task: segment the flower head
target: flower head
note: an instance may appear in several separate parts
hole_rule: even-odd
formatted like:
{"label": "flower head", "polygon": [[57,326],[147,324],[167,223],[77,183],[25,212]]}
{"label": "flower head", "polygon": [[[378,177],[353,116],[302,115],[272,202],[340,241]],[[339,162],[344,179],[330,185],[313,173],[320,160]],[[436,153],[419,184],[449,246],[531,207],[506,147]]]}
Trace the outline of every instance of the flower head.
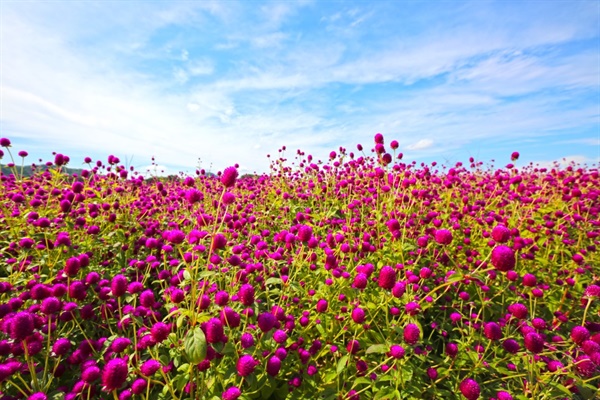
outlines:
{"label": "flower head", "polygon": [[516,262],[515,254],[513,250],[509,247],[504,245],[499,245],[492,250],[491,258],[491,262],[494,267],[499,270],[505,272],[514,269]]}
{"label": "flower head", "polygon": [[388,266],[384,266],[380,271],[378,279],[378,283],[380,287],[384,289],[391,290],[394,286],[396,282],[396,272],[393,267]]}
{"label": "flower head", "polygon": [[234,167],[227,167],[223,172],[220,179],[221,179],[221,183],[227,188],[234,186],[237,178],[238,176],[238,172],[236,168]]}
{"label": "flower head", "polygon": [[238,360],[236,367],[237,371],[240,376],[245,377],[251,374],[254,370],[258,364],[258,363],[250,354],[246,354],[241,356]]}
{"label": "flower head", "polygon": [[410,323],[405,328],[403,334],[404,339],[406,343],[413,345],[417,343],[420,337],[420,329],[416,324]]}
{"label": "flower head", "polygon": [[475,400],[479,398],[480,394],[480,387],[478,383],[473,379],[467,378],[460,383],[459,388],[464,397],[468,400]]}
{"label": "flower head", "polygon": [[124,359],[120,358],[116,358],[109,361],[104,367],[102,375],[102,382],[104,386],[107,391],[112,391],[120,388],[127,379],[128,372],[128,368],[127,363]]}

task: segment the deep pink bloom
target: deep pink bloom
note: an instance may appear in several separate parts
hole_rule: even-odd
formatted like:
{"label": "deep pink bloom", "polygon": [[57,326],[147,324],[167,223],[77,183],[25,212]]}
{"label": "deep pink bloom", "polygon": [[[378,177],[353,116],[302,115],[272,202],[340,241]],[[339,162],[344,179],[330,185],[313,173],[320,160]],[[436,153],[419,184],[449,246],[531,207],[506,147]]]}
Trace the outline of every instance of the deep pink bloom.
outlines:
{"label": "deep pink bloom", "polygon": [[384,138],[382,134],[381,133],[377,133],[374,137],[374,139],[375,143],[379,144],[383,144],[384,142]]}
{"label": "deep pink bloom", "polygon": [[495,241],[499,243],[503,243],[507,242],[510,238],[510,230],[506,227],[502,225],[498,225],[493,228],[491,233],[492,237]]}
{"label": "deep pink bloom", "polygon": [[544,341],[543,337],[539,334],[535,332],[530,332],[525,335],[524,340],[524,345],[527,349],[533,353],[539,353],[543,351],[544,345]]}
{"label": "deep pink bloom", "polygon": [[572,328],[570,336],[573,341],[578,344],[582,344],[582,343],[590,338],[590,333],[587,328],[586,328],[582,326],[576,326]]}
{"label": "deep pink bloom", "polygon": [[365,318],[365,313],[363,309],[359,307],[352,309],[351,317],[355,323],[360,323],[364,322]]}
{"label": "deep pink bloom", "polygon": [[276,376],[279,372],[281,367],[281,361],[278,357],[274,356],[272,356],[267,362],[267,364],[266,369],[268,374],[272,376]]}
{"label": "deep pink bloom", "polygon": [[11,320],[9,333],[11,338],[16,341],[21,341],[33,333],[34,329],[34,320],[32,315],[28,312],[18,312]]}
{"label": "deep pink bloom", "polygon": [[515,303],[508,306],[508,310],[515,318],[519,319],[523,319],[527,317],[528,311],[526,306],[520,303]]}
{"label": "deep pink bloom", "polygon": [[405,350],[402,346],[398,345],[392,345],[390,348],[390,356],[391,356],[397,359],[403,358],[405,354]]}
{"label": "deep pink bloom", "polygon": [[412,345],[416,344],[419,340],[420,336],[420,328],[415,324],[411,323],[406,326],[404,330],[403,335],[405,342]]}
{"label": "deep pink bloom", "polygon": [[328,307],[328,303],[327,300],[323,299],[319,299],[321,300],[318,300],[316,307],[317,312],[322,313],[326,312]]}
{"label": "deep pink bloom", "polygon": [[464,397],[468,400],[475,400],[479,398],[481,390],[479,385],[474,379],[467,378],[460,383],[459,388]]}
{"label": "deep pink bloom", "polygon": [[252,285],[248,284],[243,284],[240,288],[238,293],[239,299],[242,304],[246,306],[251,306],[254,302],[254,288]]}
{"label": "deep pink bloom", "polygon": [[500,245],[495,247],[492,251],[491,258],[491,262],[494,267],[499,270],[505,272],[514,269],[516,262],[515,254],[513,250],[509,247],[504,245]]}
{"label": "deep pink bloom", "polygon": [[206,335],[206,339],[208,343],[218,343],[224,340],[224,331],[222,322],[216,318],[211,318],[204,326],[204,330]]}
{"label": "deep pink bloom", "polygon": [[146,361],[141,365],[140,370],[142,374],[143,375],[147,377],[151,376],[160,369],[161,365],[159,361],[152,359]]}
{"label": "deep pink bloom", "polygon": [[234,400],[238,399],[241,395],[241,391],[239,388],[235,387],[229,387],[222,395],[222,400]]}
{"label": "deep pink bloom", "polygon": [[381,288],[391,290],[394,286],[396,282],[396,273],[395,269],[389,266],[383,266],[379,274],[378,283]]}
{"label": "deep pink bloom", "polygon": [[120,274],[114,276],[111,282],[111,290],[114,297],[119,297],[125,294],[127,289],[127,286],[128,282],[126,277]]}
{"label": "deep pink bloom", "polygon": [[484,333],[486,337],[490,340],[497,340],[501,339],[502,335],[502,331],[499,325],[495,322],[489,322],[485,324],[484,329]]}
{"label": "deep pink bloom", "polygon": [[352,354],[356,354],[360,349],[360,342],[357,340],[351,340],[347,345],[347,351]]}
{"label": "deep pink bloom", "polygon": [[117,358],[109,361],[104,367],[102,375],[102,382],[105,388],[109,392],[120,388],[126,380],[128,375],[128,369],[127,362],[121,358]]}
{"label": "deep pink bloom", "polygon": [[223,172],[220,179],[222,184],[227,188],[234,186],[237,178],[238,176],[238,172],[236,168],[234,167],[227,167]]}
{"label": "deep pink bloom", "polygon": [[451,244],[453,239],[453,235],[452,234],[449,230],[445,229],[440,229],[435,232],[435,239],[438,244],[447,245]]}
{"label": "deep pink bloom", "polygon": [[251,374],[259,363],[250,355],[246,354],[241,356],[238,360],[236,367],[237,371],[240,376],[245,377]]}

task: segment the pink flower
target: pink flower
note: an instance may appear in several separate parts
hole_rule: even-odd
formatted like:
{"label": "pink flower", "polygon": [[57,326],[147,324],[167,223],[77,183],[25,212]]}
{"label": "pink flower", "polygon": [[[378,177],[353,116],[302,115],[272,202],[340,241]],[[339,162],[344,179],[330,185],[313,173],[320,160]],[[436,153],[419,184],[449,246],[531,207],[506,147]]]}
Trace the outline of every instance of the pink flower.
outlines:
{"label": "pink flower", "polygon": [[415,324],[411,323],[406,326],[404,330],[403,335],[405,342],[412,345],[416,344],[419,340],[420,336],[420,328]]}
{"label": "pink flower", "polygon": [[238,360],[236,367],[237,371],[240,376],[245,377],[251,374],[259,363],[250,355],[246,354],[241,356]]}
{"label": "pink flower", "polygon": [[491,262],[494,267],[499,270],[505,272],[514,269],[516,262],[515,254],[513,250],[509,247],[504,245],[499,245],[492,250],[491,258]]}
{"label": "pink flower", "polygon": [[460,383],[459,388],[464,397],[468,400],[475,400],[479,398],[480,394],[480,387],[478,383],[473,379],[467,378]]}
{"label": "pink flower", "polygon": [[234,186],[237,178],[238,176],[238,172],[236,168],[234,167],[227,167],[223,172],[220,179],[222,184],[227,188]]}
{"label": "pink flower", "polygon": [[127,362],[121,358],[117,358],[109,361],[105,366],[103,370],[102,377],[102,382],[107,392],[108,391],[112,391],[118,389],[123,385],[127,378],[128,373],[128,369]]}
{"label": "pink flower", "polygon": [[396,271],[392,267],[388,266],[383,266],[379,274],[378,281],[379,286],[384,289],[391,290],[394,286],[396,282]]}

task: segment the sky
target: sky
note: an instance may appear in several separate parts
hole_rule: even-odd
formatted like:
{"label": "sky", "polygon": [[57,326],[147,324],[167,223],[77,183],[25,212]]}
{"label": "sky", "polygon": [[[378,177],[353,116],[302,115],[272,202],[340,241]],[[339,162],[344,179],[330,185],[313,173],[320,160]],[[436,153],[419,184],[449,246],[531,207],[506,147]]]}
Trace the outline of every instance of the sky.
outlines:
{"label": "sky", "polygon": [[26,163],[53,160],[52,151],[70,156],[70,167],[81,168],[85,156],[105,161],[110,154],[141,172],[154,168],[154,173],[176,174],[202,168],[215,172],[239,163],[241,173],[268,172],[270,161],[282,155],[277,150],[286,145],[285,157],[292,162],[298,149],[326,162],[331,151],[341,146],[358,154],[357,143],[371,150],[375,133],[383,133],[387,144],[396,139],[406,162],[453,164],[471,158],[501,166],[509,162],[512,151],[520,151],[519,164],[538,163],[542,166],[565,160],[596,166],[600,159],[600,2],[575,0],[375,1],[256,1],[252,0],[194,1],[54,1],[0,0],[0,135],[13,141],[12,153],[27,150]]}

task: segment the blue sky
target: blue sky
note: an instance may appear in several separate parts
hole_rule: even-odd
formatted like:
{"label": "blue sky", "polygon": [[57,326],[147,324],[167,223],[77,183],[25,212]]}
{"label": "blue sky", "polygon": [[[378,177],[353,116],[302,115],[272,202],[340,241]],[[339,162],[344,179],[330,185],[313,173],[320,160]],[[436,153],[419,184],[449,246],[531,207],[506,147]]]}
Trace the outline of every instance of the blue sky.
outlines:
{"label": "blue sky", "polygon": [[371,149],[374,133],[382,132],[388,142],[396,138],[407,161],[453,163],[473,157],[484,162],[494,159],[499,166],[506,164],[513,150],[522,153],[518,164],[537,163],[544,165],[564,159],[597,165],[600,155],[600,4],[597,0],[499,1],[137,1],[0,1],[1,136],[12,139],[14,151],[28,150],[28,162],[52,159],[53,150],[70,156],[74,167],[80,166],[85,156],[104,160],[112,153],[144,172],[153,158],[168,173],[195,170],[200,158],[202,167],[216,171],[238,162],[242,172],[268,172],[267,153],[277,157],[280,146],[287,146],[287,158],[292,160],[298,148],[322,160],[341,146],[355,151],[357,142]]}

